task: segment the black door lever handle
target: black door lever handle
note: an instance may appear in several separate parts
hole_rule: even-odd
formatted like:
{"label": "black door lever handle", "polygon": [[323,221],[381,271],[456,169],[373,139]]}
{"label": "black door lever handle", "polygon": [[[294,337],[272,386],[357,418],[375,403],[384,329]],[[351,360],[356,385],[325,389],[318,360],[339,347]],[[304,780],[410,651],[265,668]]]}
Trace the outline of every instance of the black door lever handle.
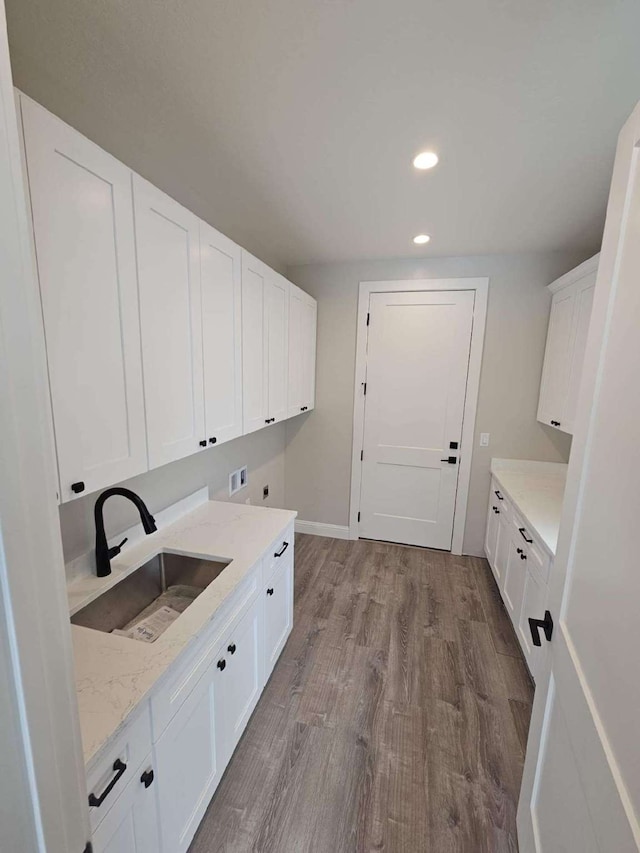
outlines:
{"label": "black door lever handle", "polygon": [[449,464],[456,464],[457,462],[457,457],[453,456],[449,456],[449,457],[439,460],[442,462],[446,462]]}
{"label": "black door lever handle", "polygon": [[541,642],[539,630],[541,627],[547,641],[551,641],[554,626],[551,614],[550,614],[549,610],[545,610],[544,619],[542,620],[530,618],[528,620],[534,646],[541,647]]}

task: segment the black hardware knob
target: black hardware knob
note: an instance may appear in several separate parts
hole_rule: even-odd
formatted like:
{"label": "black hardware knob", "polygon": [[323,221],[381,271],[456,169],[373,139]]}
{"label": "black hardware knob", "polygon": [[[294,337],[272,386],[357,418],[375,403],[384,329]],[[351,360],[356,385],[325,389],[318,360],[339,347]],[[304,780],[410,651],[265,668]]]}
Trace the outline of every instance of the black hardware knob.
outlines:
{"label": "black hardware knob", "polygon": [[100,807],[106,798],[127,769],[127,764],[118,758],[114,762],[112,766],[115,775],[111,780],[104,790],[101,795],[97,796],[93,793],[90,793],[88,797],[88,802],[91,807]]}
{"label": "black hardware knob", "polygon": [[518,547],[517,550],[516,548],[518,554],[522,554],[523,552],[523,550],[522,549]]}
{"label": "black hardware knob", "polygon": [[217,440],[217,437],[213,436],[215,437],[211,437],[207,440],[210,442],[208,443],[212,445],[216,444]]}
{"label": "black hardware knob", "polygon": [[236,645],[237,644],[233,643],[229,645],[227,650],[232,656],[236,651]]}
{"label": "black hardware knob", "polygon": [[532,618],[528,619],[529,625],[534,646],[541,647],[541,641],[539,633],[539,629],[542,628],[547,641],[551,641],[554,624],[549,610],[545,610],[544,619],[540,620]]}
{"label": "black hardware knob", "polygon": [[496,506],[493,506],[492,508],[495,514],[500,514],[500,512]]}
{"label": "black hardware knob", "polygon": [[266,591],[268,596],[272,596],[274,593],[274,589],[272,588],[268,588]]}
{"label": "black hardware knob", "polygon": [[84,491],[85,489],[85,483],[82,481],[80,481],[75,483],[71,484],[71,489],[74,493],[78,494]]}
{"label": "black hardware knob", "polygon": [[523,553],[520,554],[520,558],[521,560],[525,560],[527,559],[527,555]]}
{"label": "black hardware knob", "polygon": [[217,668],[221,671],[223,671],[226,667],[226,663],[225,659],[222,659],[217,662]]}
{"label": "black hardware knob", "polygon": [[147,789],[153,783],[154,779],[154,772],[152,768],[150,768],[141,774],[140,780],[144,785]]}
{"label": "black hardware knob", "polygon": [[206,440],[203,440],[199,441],[199,446],[204,447],[206,447],[207,443],[207,441]]}
{"label": "black hardware knob", "polygon": [[453,456],[449,456],[449,457],[439,460],[442,462],[446,462],[449,464],[456,464],[457,462],[457,457]]}

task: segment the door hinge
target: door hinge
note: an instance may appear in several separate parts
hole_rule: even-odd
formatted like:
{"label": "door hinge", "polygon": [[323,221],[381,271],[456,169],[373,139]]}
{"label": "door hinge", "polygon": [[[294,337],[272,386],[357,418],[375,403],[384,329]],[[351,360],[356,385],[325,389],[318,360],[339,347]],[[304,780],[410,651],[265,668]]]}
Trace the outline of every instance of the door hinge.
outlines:
{"label": "door hinge", "polygon": [[363,461],[363,450],[361,450],[361,461]]}
{"label": "door hinge", "polygon": [[370,322],[370,313],[367,313],[367,318],[366,325],[369,326]]}
{"label": "door hinge", "polygon": [[360,522],[361,514],[359,511],[358,514],[357,518],[358,522]]}

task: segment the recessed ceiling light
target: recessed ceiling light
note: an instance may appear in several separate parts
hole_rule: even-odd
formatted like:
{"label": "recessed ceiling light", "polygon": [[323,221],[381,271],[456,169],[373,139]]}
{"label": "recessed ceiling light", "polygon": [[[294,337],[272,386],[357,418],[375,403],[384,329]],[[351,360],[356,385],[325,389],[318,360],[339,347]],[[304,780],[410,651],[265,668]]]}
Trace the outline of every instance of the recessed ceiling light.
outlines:
{"label": "recessed ceiling light", "polygon": [[425,234],[420,234],[413,238],[413,242],[419,245],[428,243],[430,240],[430,236]]}
{"label": "recessed ceiling light", "polygon": [[425,151],[420,153],[414,158],[413,163],[414,167],[421,170],[426,170],[434,167],[438,162],[438,155],[430,151]]}

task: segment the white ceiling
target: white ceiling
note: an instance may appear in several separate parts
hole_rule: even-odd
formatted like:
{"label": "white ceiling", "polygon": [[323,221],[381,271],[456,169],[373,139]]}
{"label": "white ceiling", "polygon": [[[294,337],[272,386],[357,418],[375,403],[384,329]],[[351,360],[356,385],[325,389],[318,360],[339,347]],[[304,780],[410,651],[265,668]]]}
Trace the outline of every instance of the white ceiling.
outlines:
{"label": "white ceiling", "polygon": [[[278,264],[383,257],[501,253],[557,249],[596,250],[600,240],[617,134],[640,94],[639,0],[169,0],[6,0],[16,84],[249,248]],[[438,150],[442,161],[432,172],[418,173],[410,166],[413,155],[425,147]],[[428,247],[414,247],[411,238],[420,231],[433,235]]]}

